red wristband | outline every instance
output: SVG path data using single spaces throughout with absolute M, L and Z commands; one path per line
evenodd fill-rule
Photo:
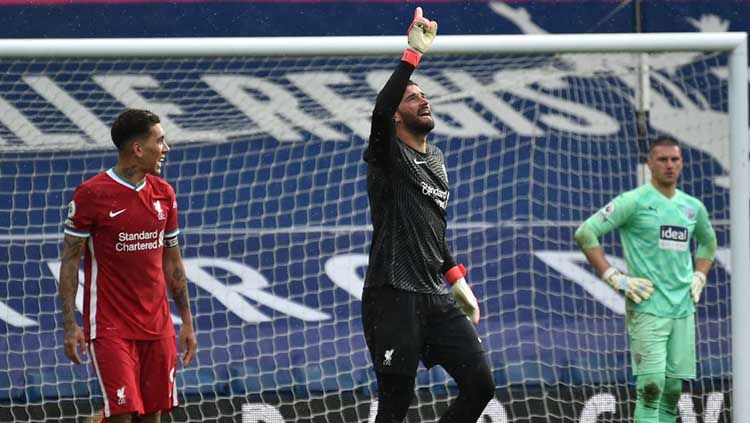
M 403 54 L 401 60 L 411 64 L 412 65 L 416 68 L 418 65 L 421 58 L 421 54 L 410 49 L 406 49 Z
M 445 273 L 444 277 L 449 284 L 452 285 L 458 280 L 465 277 L 467 273 L 466 268 L 461 264 L 453 267 Z

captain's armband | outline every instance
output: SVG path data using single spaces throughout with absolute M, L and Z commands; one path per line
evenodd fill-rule
M 179 241 L 177 236 L 174 237 L 165 239 L 165 246 L 168 248 L 173 248 L 178 246 L 179 245 Z

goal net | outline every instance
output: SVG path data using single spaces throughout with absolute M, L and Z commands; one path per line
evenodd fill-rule
M 362 157 L 375 96 L 398 62 L 398 52 L 371 55 L 235 55 L 203 57 L 149 57 L 148 50 L 133 57 L 17 57 L 0 61 L 0 421 L 74 421 L 100 412 L 103 398 L 90 363 L 76 367 L 65 356 L 58 286 L 62 222 L 75 186 L 115 164 L 116 158 L 108 127 L 123 107 L 146 108 L 160 114 L 171 148 L 162 174 L 177 190 L 182 246 L 199 347 L 195 361 L 176 375 L 181 406 L 170 414 L 169 421 L 317 422 L 372 422 L 377 408 L 376 382 L 362 332 L 360 297 L 372 234 Z M 669 133 L 682 143 L 685 166 L 679 187 L 705 202 L 719 239 L 719 252 L 696 314 L 698 379 L 685 385 L 679 411 L 683 422 L 730 422 L 734 407 L 730 287 L 730 239 L 733 230 L 747 237 L 747 221 L 730 216 L 730 77 L 728 52 L 696 50 L 666 53 L 506 54 L 428 54 L 413 77 L 431 100 L 436 126 L 428 141 L 444 150 L 450 188 L 448 240 L 455 257 L 469 268 L 469 281 L 481 303 L 482 321 L 477 327 L 492 368 L 497 391 L 481 422 L 584 422 L 632 420 L 635 397 L 625 325 L 623 297 L 598 280 L 572 240 L 576 226 L 619 193 L 641 184 L 643 139 Z M 436 420 L 458 391 L 442 368 L 420 368 L 409 422 Z M 611 233 L 603 240 L 611 262 L 625 269 L 618 237 Z M 638 129 L 639 102 L 648 105 L 648 126 Z

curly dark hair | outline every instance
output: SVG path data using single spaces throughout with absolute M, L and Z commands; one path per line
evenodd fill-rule
M 134 139 L 148 136 L 152 127 L 160 122 L 160 118 L 155 114 L 147 110 L 133 109 L 126 109 L 118 115 L 113 124 L 111 130 L 111 138 L 116 147 L 120 150 L 127 144 Z

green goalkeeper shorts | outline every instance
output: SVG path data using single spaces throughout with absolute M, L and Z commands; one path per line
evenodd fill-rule
M 628 312 L 627 324 L 631 348 L 631 361 L 634 375 L 658 373 L 665 373 L 666 377 L 682 379 L 694 379 L 696 375 L 695 334 L 695 326 L 694 313 L 682 318 L 670 318 L 660 317 L 646 313 Z

